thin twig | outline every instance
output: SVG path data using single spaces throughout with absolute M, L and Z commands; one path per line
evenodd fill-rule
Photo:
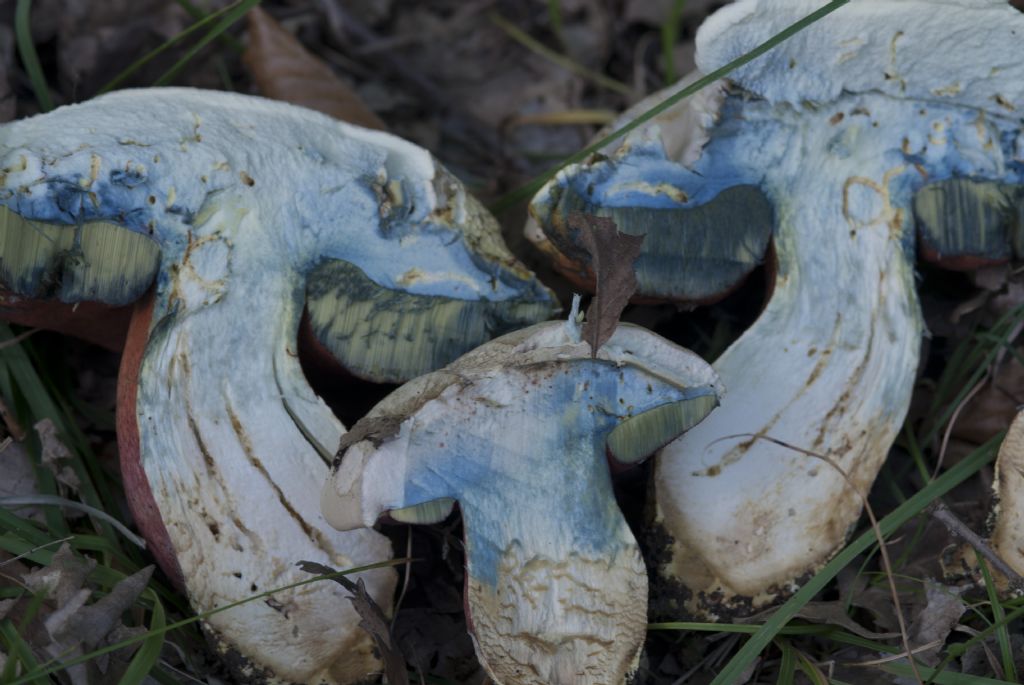
M 950 417 L 943 435 L 935 465 L 930 478 L 933 480 L 938 477 L 940 471 L 943 464 L 945 455 L 952 432 L 961 412 L 991 379 L 991 373 L 986 373 L 968 393 L 956 407 L 953 413 Z
M 974 549 L 983 557 L 998 571 L 1005 576 L 1013 587 L 1017 589 L 1024 589 L 1024 576 L 1018 573 L 994 551 L 988 543 L 968 526 L 942 502 L 938 502 L 928 508 L 930 515 L 945 526 L 951 534 L 961 539 Z
M 72 535 L 66 537 L 50 541 L 32 548 L 22 553 L 7 560 L 0 562 L 0 567 L 15 562 L 47 547 L 68 542 L 75 537 Z
M 549 48 L 531 36 L 497 12 L 491 12 L 488 16 L 489 20 L 497 26 L 511 38 L 530 51 L 568 71 L 607 89 L 629 98 L 634 98 L 633 89 L 628 85 L 597 71 L 592 70 L 578 63 L 569 57 Z
M 866 661 L 854 662 L 849 662 L 845 665 L 863 667 L 876 666 L 907 658 L 909 654 L 914 654 L 928 651 L 941 646 L 945 643 L 945 640 L 938 639 L 921 645 L 911 651 L 906 651 L 902 653 L 893 654 L 878 658 Z M 912 659 L 909 660 L 913 663 Z
M 390 626 L 390 630 L 394 631 L 396 620 L 410 583 L 412 551 L 412 542 L 413 526 L 409 524 L 408 529 L 406 556 L 409 560 L 405 565 L 403 583 L 400 593 L 395 603 L 394 610 Z
M 13 347 L 41 330 L 38 328 L 33 328 L 5 341 L 0 342 L 0 350 L 7 349 Z
M 914 653 L 909 643 L 909 637 L 898 590 L 895 583 L 895 576 L 888 550 L 888 545 L 883 535 L 877 519 L 866 495 L 839 464 L 826 455 L 794 445 L 767 435 L 746 433 L 721 437 L 719 440 L 734 438 L 747 438 L 764 440 L 807 456 L 821 460 L 837 471 L 854 491 L 862 502 L 865 511 L 868 516 L 872 529 L 879 544 L 879 550 L 890 589 L 904 651 L 909 655 Z M 925 685 L 914 658 L 909 658 L 908 662 L 919 685 Z

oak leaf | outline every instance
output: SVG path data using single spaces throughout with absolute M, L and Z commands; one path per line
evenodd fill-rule
M 596 357 L 597 351 L 613 334 L 623 310 L 638 287 L 634 269 L 645 236 L 620 233 L 613 219 L 575 212 L 568 216 L 568 225 L 579 233 L 579 241 L 590 255 L 592 271 L 595 275 L 596 291 L 587 310 L 581 336 L 591 345 L 591 356 Z
M 248 13 L 249 44 L 243 56 L 243 62 L 252 75 L 260 93 L 266 97 L 306 107 L 323 113 L 345 122 L 380 130 L 386 130 L 385 123 L 363 103 L 354 90 L 342 81 L 327 64 L 305 49 L 300 42 L 265 11 L 257 7 Z

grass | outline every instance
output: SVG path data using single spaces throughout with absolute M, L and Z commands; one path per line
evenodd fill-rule
M 75 402 L 69 370 L 60 357 L 39 351 L 31 340 L 0 347 L 0 394 L 15 424 L 29 428 L 42 419 L 50 419 L 76 458 L 70 464 L 82 485 L 77 496 L 89 510 L 103 512 L 70 524 L 59 507 L 44 506 L 45 520 L 39 524 L 0 506 L 0 548 L 38 566 L 50 564 L 58 542 L 67 540 L 75 551 L 99 561 L 89 580 L 102 594 L 150 561 L 111 521 L 127 519 L 121 506 L 121 480 L 98 459 L 80 425 L 86 412 L 92 425 L 110 427 L 113 419 Z M 935 445 L 953 413 L 1001 353 L 1013 353 L 1011 336 L 1024 321 L 1024 308 L 1017 308 L 986 330 L 978 330 L 955 350 L 936 385 L 925 425 L 905 427 L 900 444 L 909 456 L 913 474 L 903 473 L 881 478 L 898 504 L 878 521 L 882 536 L 909 535 L 910 543 L 895 564 L 897 573 L 907 561 L 923 530 L 928 506 L 970 479 L 994 459 L 1001 437 L 996 437 L 942 473 L 933 473 L 922 445 Z M 898 655 L 902 649 L 888 642 L 866 639 L 835 626 L 802 624 L 796 617 L 802 608 L 830 585 L 840 571 L 856 563 L 863 573 L 879 550 L 875 531 L 866 529 L 856 537 L 761 625 L 667 622 L 649 625 L 651 632 L 734 633 L 748 637 L 716 675 L 711 685 L 732 685 L 758 660 L 777 660 L 774 683 L 798 683 L 798 672 L 812 682 L 842 684 L 816 666 L 811 650 L 828 653 L 852 646 L 882 654 Z M 204 617 L 192 615 L 184 599 L 157 576 L 140 597 L 132 617 L 147 629 L 142 635 L 69 660 L 40 663 L 24 636 L 28 620 L 0 619 L 0 647 L 9 656 L 0 673 L 0 683 L 51 683 L 58 672 L 128 645 L 139 645 L 120 684 L 142 683 L 149 676 L 162 683 L 179 682 L 176 673 L 160 656 L 168 643 L 184 645 L 201 643 L 196 623 Z M 939 666 L 915 665 L 926 681 L 954 685 L 982 685 L 1018 682 L 1010 640 L 1010 625 L 1024 618 L 1024 604 L 996 597 L 988 566 L 979 558 L 979 567 L 989 590 L 969 621 L 977 630 L 968 640 L 948 647 Z M 180 0 L 197 22 L 129 66 L 102 90 L 117 88 L 174 45 L 199 38 L 158 80 L 156 85 L 170 83 L 203 50 L 216 40 L 235 50 L 240 46 L 226 31 L 260 0 L 240 0 L 208 16 L 186 0 Z M 504 197 L 495 206 L 499 211 L 525 199 L 566 165 L 581 160 L 846 4 L 850 0 L 834 0 L 742 57 L 678 93 L 632 122 Z M 17 0 L 15 29 L 18 50 L 40 109 L 46 112 L 54 103 L 29 30 L 31 0 Z M 964 675 L 948 668 L 969 646 L 994 636 L 1003 679 Z M 606 88 L 622 93 L 629 91 L 625 85 L 586 71 L 494 14 L 493 21 L 526 47 Z M 666 83 L 676 81 L 670 54 L 676 41 L 683 0 L 675 0 L 661 34 Z M 41 466 L 41 442 L 30 430 L 25 444 L 35 462 L 39 493 L 49 498 L 61 497 L 61 490 L 51 472 Z M 0 576 L 0 599 L 26 598 L 28 619 L 42 610 L 42 598 Z M 908 678 L 914 673 L 905 659 L 865 667 Z M 548 11 L 554 35 L 561 41 L 563 18 L 558 0 L 549 0 Z M 0 344 L 15 337 L 7 327 L 0 327 Z M 285 587 L 247 597 L 242 602 L 259 600 Z M 906 493 L 905 485 L 914 475 L 921 487 Z M 329 580 L 333 575 L 312 577 L 300 584 Z M 241 602 L 213 610 L 225 611 Z

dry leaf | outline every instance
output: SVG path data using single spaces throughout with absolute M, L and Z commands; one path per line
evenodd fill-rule
M 41 446 L 41 464 L 52 472 L 58 483 L 64 491 L 78 492 L 80 481 L 76 473 L 68 464 L 75 458 L 58 436 L 57 428 L 50 418 L 45 418 L 35 424 L 34 428 L 40 438 Z
M 588 308 L 582 332 L 583 338 L 590 344 L 592 357 L 596 357 L 597 351 L 613 334 L 623 310 L 638 287 L 633 268 L 645 236 L 637 236 L 621 233 L 612 219 L 574 212 L 568 218 L 569 227 L 579 231 L 579 241 L 590 254 L 591 266 L 596 282 L 596 293 Z
M 1015 356 L 1008 356 L 996 370 L 992 381 L 984 386 L 965 406 L 957 418 L 950 436 L 979 446 L 1008 427 L 1017 414 L 1018 408 L 1024 400 L 1024 367 Z
M 31 647 L 54 658 L 73 658 L 102 646 L 110 645 L 146 629 L 141 627 L 129 628 L 122 624 L 121 617 L 135 602 L 148 583 L 154 568 L 149 566 L 120 581 L 104 596 L 89 605 L 93 590 L 86 586 L 87 576 L 97 564 L 94 560 L 76 556 L 65 542 L 54 555 L 49 566 L 39 568 L 22 575 L 22 582 L 35 593 L 43 592 L 49 598 L 41 615 L 44 632 L 36 632 L 27 636 Z M 133 654 L 139 647 L 138 643 L 97 659 L 68 667 L 67 674 L 72 685 L 88 685 L 118 681 Z
M 306 107 L 349 123 L 380 130 L 386 130 L 384 122 L 365 106 L 353 90 L 334 74 L 328 65 L 305 49 L 299 41 L 262 9 L 255 7 L 248 14 L 249 44 L 243 56 L 243 62 L 252 75 L 260 93 L 267 97 Z
M 472 639 L 461 617 L 461 602 L 459 616 L 439 612 L 431 608 L 410 608 L 402 610 L 402 621 L 397 622 L 395 639 L 408 659 L 411 666 L 417 671 L 458 683 L 481 682 L 482 671 L 475 656 Z
M 967 605 L 960 596 L 960 590 L 931 581 L 926 581 L 926 603 L 914 619 L 909 629 L 911 645 L 916 646 L 937 642 L 940 646 L 917 653 L 917 657 L 926 664 L 933 666 L 939 662 L 939 654 L 942 645 L 956 626 L 967 609 Z
M 31 459 L 22 444 L 7 438 L 0 446 L 0 472 L 3 476 L 0 480 L 0 498 L 28 496 L 38 494 L 34 469 Z M 44 521 L 43 511 L 36 507 L 19 507 L 17 512 L 20 517 L 40 522 Z
M 847 613 L 846 603 L 842 601 L 822 601 L 818 602 L 809 602 L 795 615 L 813 623 L 840 626 L 857 635 L 867 639 L 882 640 L 900 636 L 898 632 L 878 633 L 865 628 L 851 618 Z
M 354 582 L 343 576 L 334 576 L 333 580 L 341 585 L 352 594 L 350 600 L 361 619 L 360 626 L 373 638 L 384 664 L 386 681 L 391 685 L 409 685 L 405 659 L 400 649 L 393 643 L 387 617 L 380 607 L 367 592 L 362 578 Z M 299 561 L 298 567 L 307 573 L 323 575 L 338 573 L 335 569 L 325 565 L 309 561 Z

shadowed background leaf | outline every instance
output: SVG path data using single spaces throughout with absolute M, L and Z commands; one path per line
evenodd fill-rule
M 256 6 L 248 14 L 249 44 L 243 56 L 243 62 L 251 74 L 261 94 L 266 97 L 299 105 L 321 112 L 343 121 L 374 129 L 385 130 L 386 124 L 360 100 L 355 91 L 341 80 L 328 65 L 307 51 L 301 43 L 264 10 Z

